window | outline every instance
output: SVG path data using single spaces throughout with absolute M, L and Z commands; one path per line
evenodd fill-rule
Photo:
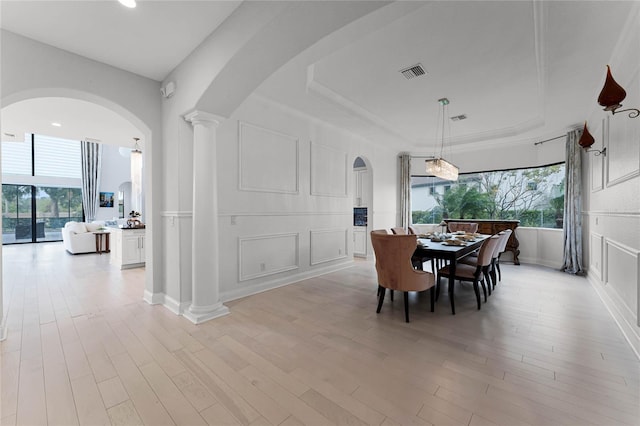
M 3 205 L 3 219 L 2 234 L 3 244 L 61 240 L 61 229 L 68 220 L 83 221 L 81 189 L 81 177 L 80 142 L 39 135 L 28 134 L 23 142 L 2 142 L 2 162 L 3 182 L 8 182 L 2 185 Z
M 532 168 L 461 174 L 458 181 L 454 183 L 434 177 L 412 176 L 412 191 L 411 198 L 413 223 L 438 223 L 444 218 L 481 219 L 520 219 L 520 226 L 531 227 L 562 228 L 564 201 L 564 163 Z

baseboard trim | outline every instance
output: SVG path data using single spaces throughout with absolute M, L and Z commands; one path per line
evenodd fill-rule
M 221 301 L 226 302 L 249 296 L 295 283 L 307 279 L 312 278 L 351 267 L 354 262 L 352 258 L 347 258 L 347 260 L 333 265 L 319 268 L 315 268 L 309 271 L 293 275 L 288 276 L 284 278 L 263 282 L 255 286 L 247 287 L 221 293 Z
M 562 268 L 562 264 L 551 261 L 546 261 L 536 258 L 532 258 L 524 257 L 520 256 L 519 259 L 520 263 L 525 264 L 537 265 L 559 270 Z
M 163 293 L 153 293 L 146 289 L 144 291 L 143 300 L 152 305 L 160 304 L 164 304 L 165 294 Z
M 640 331 L 638 328 L 619 308 L 603 286 L 601 282 L 597 281 L 595 274 L 591 274 L 587 273 L 587 279 L 596 292 L 620 329 L 625 338 L 640 361 Z
M 165 294 L 164 297 L 163 306 L 169 310 L 173 313 L 177 315 L 181 315 L 182 313 L 181 305 L 178 301 L 171 297 Z

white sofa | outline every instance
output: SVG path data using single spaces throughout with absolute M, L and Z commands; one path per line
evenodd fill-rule
M 64 248 L 71 254 L 88 253 L 96 253 L 96 237 L 93 232 L 97 231 L 105 227 L 105 221 L 95 221 L 90 223 L 70 221 L 72 222 L 67 222 L 62 230 L 62 235 Z M 102 249 L 106 250 L 106 239 L 102 238 Z

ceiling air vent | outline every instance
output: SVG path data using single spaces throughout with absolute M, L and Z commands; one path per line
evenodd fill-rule
M 411 79 L 426 74 L 426 72 L 422 66 L 421 64 L 417 64 L 410 67 L 400 70 L 403 76 L 407 79 Z
M 467 118 L 466 114 L 460 114 L 462 115 L 454 116 L 453 116 L 449 118 L 453 121 L 459 121 L 463 120 Z

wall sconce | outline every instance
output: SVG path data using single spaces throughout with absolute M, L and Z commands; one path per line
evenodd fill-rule
M 637 118 L 640 114 L 640 110 L 634 108 L 630 108 L 618 111 L 617 110 L 622 106 L 621 102 L 626 98 L 626 92 L 612 77 L 609 65 L 607 65 L 607 73 L 604 85 L 598 97 L 598 103 L 603 106 L 605 111 L 610 111 L 614 114 L 621 112 L 629 112 L 629 118 Z
M 595 141 L 594 137 L 589 133 L 587 126 L 587 122 L 585 121 L 583 132 L 578 142 L 581 147 L 585 149 L 585 152 L 594 152 L 596 156 L 602 155 L 606 155 L 606 147 L 601 150 L 593 149 L 588 149 L 593 145 Z

